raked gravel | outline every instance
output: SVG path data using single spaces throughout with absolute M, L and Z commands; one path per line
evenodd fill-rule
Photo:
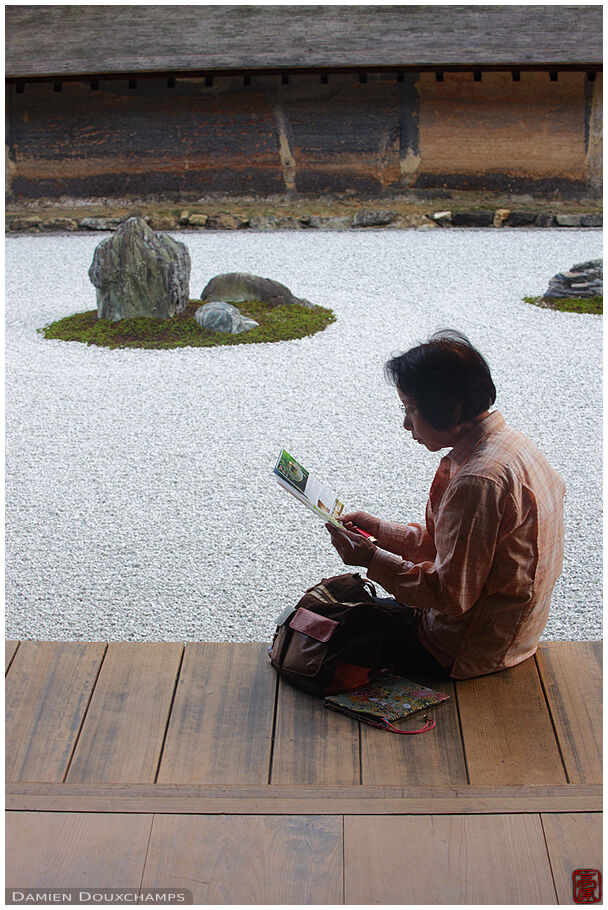
M 282 281 L 297 295 L 334 309 L 338 321 L 315 337 L 273 344 L 161 351 L 113 350 L 45 339 L 36 330 L 59 317 L 95 308 L 95 293 L 86 273 L 101 235 L 9 236 L 6 243 L 6 633 L 9 638 L 60 640 L 270 640 L 276 615 L 322 577 L 345 571 L 321 522 L 272 482 L 271 470 L 282 445 L 334 489 L 348 504 L 394 520 L 421 520 L 438 456 L 417 445 L 402 429 L 396 394 L 383 378 L 383 362 L 445 326 L 463 330 L 488 358 L 498 390 L 497 406 L 507 419 L 532 438 L 566 480 L 566 556 L 545 635 L 546 639 L 596 639 L 601 637 L 601 360 L 602 318 L 542 310 L 523 302 L 524 295 L 541 295 L 553 275 L 575 263 L 602 256 L 601 232 L 590 230 L 453 230 L 174 234 L 188 245 L 192 260 L 191 296 L 198 296 L 209 279 L 220 272 L 247 271 Z

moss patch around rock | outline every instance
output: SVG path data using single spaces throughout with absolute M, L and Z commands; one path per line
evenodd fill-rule
M 214 332 L 200 327 L 194 318 L 194 314 L 201 304 L 201 300 L 191 300 L 183 313 L 167 319 L 159 320 L 142 317 L 114 322 L 97 318 L 97 310 L 78 313 L 61 319 L 39 330 L 48 339 L 83 342 L 87 344 L 113 348 L 133 348 L 162 349 L 264 343 L 295 339 L 312 335 L 324 329 L 336 319 L 334 312 L 318 305 L 312 308 L 295 305 L 272 307 L 260 302 L 238 303 L 238 308 L 242 314 L 255 320 L 260 324 L 257 328 L 236 335 Z
M 595 296 L 588 298 L 557 298 L 525 297 L 524 300 L 528 303 L 544 308 L 567 312 L 572 312 L 599 315 L 603 315 L 603 296 Z

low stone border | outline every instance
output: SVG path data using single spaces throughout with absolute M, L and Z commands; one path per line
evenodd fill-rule
M 377 228 L 425 228 L 429 229 L 459 227 L 489 228 L 549 227 L 562 228 L 599 228 L 603 226 L 603 216 L 596 214 L 562 214 L 515 211 L 504 209 L 459 212 L 445 211 L 404 215 L 391 211 L 362 209 L 352 216 L 297 216 L 257 215 L 249 217 L 227 212 L 210 215 L 192 210 L 184 210 L 180 215 L 152 214 L 144 215 L 144 220 L 155 230 L 165 231 L 184 230 L 246 230 L 263 231 L 286 230 L 337 230 Z M 87 217 L 79 219 L 49 216 L 6 216 L 6 229 L 8 233 L 70 232 L 83 231 L 113 231 L 127 217 Z

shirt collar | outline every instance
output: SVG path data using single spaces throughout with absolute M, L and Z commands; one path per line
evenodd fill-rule
M 450 459 L 457 464 L 463 465 L 470 457 L 475 447 L 485 438 L 489 435 L 498 431 L 505 425 L 505 420 L 502 414 L 498 411 L 494 411 L 474 425 L 458 442 L 454 447 L 445 457 Z

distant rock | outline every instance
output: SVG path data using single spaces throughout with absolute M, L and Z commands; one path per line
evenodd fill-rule
M 588 215 L 582 215 L 580 221 L 582 227 L 603 227 L 603 216 L 600 214 L 590 214 Z
M 356 213 L 352 220 L 352 225 L 354 228 L 361 227 L 369 227 L 384 226 L 394 221 L 397 214 L 393 211 L 373 211 L 363 210 Z
M 451 225 L 452 221 L 452 212 L 448 210 L 444 211 L 440 211 L 432 213 L 431 217 L 438 226 L 443 227 Z
M 463 212 L 452 213 L 451 222 L 454 227 L 488 227 L 493 226 L 494 218 L 494 211 L 467 211 Z
M 271 306 L 290 305 L 297 304 L 311 308 L 315 306 L 307 300 L 296 298 L 286 286 L 274 280 L 245 273 L 223 273 L 211 279 L 201 293 L 201 300 L 205 302 L 212 301 L 222 301 L 233 303 L 252 301 L 263 302 Z
M 207 216 L 206 227 L 213 230 L 235 230 L 247 228 L 250 223 L 248 218 L 244 215 L 221 212 L 216 214 Z M 191 219 L 189 223 L 193 223 Z
M 534 222 L 535 226 L 540 227 L 553 227 L 555 224 L 555 215 L 551 213 L 539 213 L 536 217 Z
M 143 316 L 150 318 L 163 319 L 182 312 L 188 303 L 189 296 L 190 256 L 185 245 L 165 235 L 158 235 L 140 218 L 132 217 L 120 224 L 112 236 L 101 241 L 95 249 L 92 265 L 89 270 L 89 278 L 97 290 L 98 317 L 115 321 Z
M 550 280 L 548 288 L 542 299 L 569 298 L 574 298 L 578 297 L 585 298 L 603 295 L 603 260 L 599 259 L 573 265 L 570 270 L 556 275 Z
M 537 217 L 537 213 L 531 212 L 513 211 L 510 215 L 508 222 L 510 227 L 524 227 L 534 225 Z
M 292 216 L 283 216 L 264 215 L 260 216 L 252 216 L 249 222 L 249 227 L 253 230 L 265 231 L 270 230 L 298 230 L 308 226 L 310 218 L 306 217 L 300 218 Z
M 162 214 L 152 213 L 147 220 L 147 222 L 152 229 L 156 231 L 162 230 L 163 231 L 174 231 L 178 226 L 178 220 L 175 216 L 168 214 Z
M 259 325 L 255 320 L 243 316 L 236 307 L 223 301 L 212 301 L 201 306 L 196 312 L 194 318 L 200 326 L 215 332 L 222 332 L 236 334 L 251 330 Z
M 40 218 L 35 216 L 23 216 L 25 217 L 14 218 L 10 220 L 8 226 L 10 231 L 19 232 L 35 232 L 41 229 L 42 226 Z
M 557 214 L 555 217 L 556 224 L 560 227 L 581 227 L 581 216 L 573 214 Z
M 97 231 L 112 231 L 118 228 L 122 221 L 120 218 L 104 217 L 91 217 L 80 219 L 79 226 L 81 229 Z
M 495 227 L 502 227 L 505 223 L 509 217 L 511 213 L 509 209 L 503 208 L 499 208 L 494 211 L 493 223 Z

